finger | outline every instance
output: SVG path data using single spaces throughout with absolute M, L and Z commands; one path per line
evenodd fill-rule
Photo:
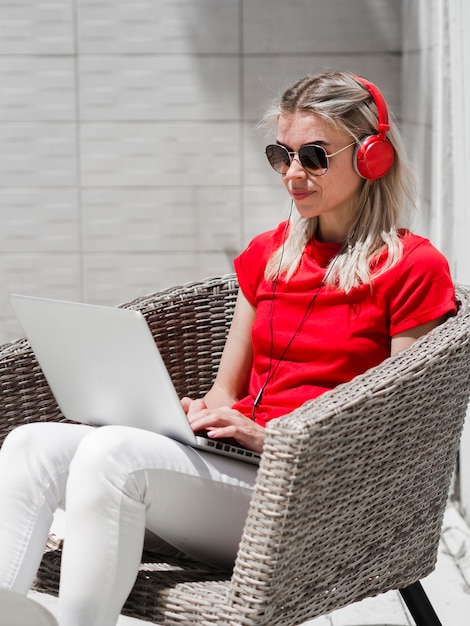
M 209 413 L 207 409 L 202 410 L 204 411 L 200 411 L 195 414 L 188 414 L 188 420 L 193 430 L 207 430 L 208 428 L 216 426 L 214 413 Z
M 190 406 L 193 401 L 191 398 L 184 396 L 186 397 L 181 398 L 180 402 L 185 412 L 188 412 L 188 410 Z
M 197 400 L 192 400 L 188 407 L 186 412 L 187 412 L 188 417 L 191 417 L 196 415 L 207 409 L 206 402 L 202 399 L 195 399 Z
M 207 436 L 214 439 L 221 438 L 234 438 L 237 433 L 236 429 L 232 426 L 228 426 L 224 427 L 212 427 L 207 430 Z

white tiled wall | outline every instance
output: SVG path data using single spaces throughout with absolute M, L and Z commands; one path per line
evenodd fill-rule
M 470 223 L 468 205 L 470 190 L 469 166 L 470 162 L 468 110 L 470 101 L 470 91 L 467 78 L 470 66 L 470 49 L 468 35 L 470 24 L 470 5 L 463 0 L 405 0 L 403 4 L 403 125 L 408 135 L 412 158 L 417 166 L 421 182 L 420 209 L 421 219 L 419 228 L 446 254 L 455 282 L 470 285 L 470 264 L 468 260 L 468 242 L 470 238 Z M 470 406 L 460 445 L 457 479 L 460 510 L 470 524 Z
M 435 25 L 436 21 L 436 0 L 405 0 L 403 7 L 403 60 L 402 83 L 402 125 L 407 141 L 410 159 L 414 165 L 419 182 L 419 208 L 418 221 L 415 229 L 429 237 L 429 231 L 431 198 L 430 194 L 432 186 L 431 175 L 431 160 L 433 137 L 433 118 L 434 112 L 433 97 L 435 69 L 435 50 L 437 45 Z
M 233 257 L 254 234 L 273 226 L 288 213 L 288 201 L 277 176 L 264 161 L 265 142 L 255 126 L 269 101 L 300 76 L 328 68 L 347 69 L 367 76 L 380 85 L 391 106 L 398 114 L 401 106 L 401 0 L 138 0 L 0 0 L 0 342 L 22 335 L 7 298 L 12 291 L 114 305 L 147 292 L 174 284 L 230 271 Z
M 403 50 L 403 123 L 408 135 L 412 156 L 418 168 L 421 182 L 420 209 L 420 229 L 446 254 L 455 282 L 470 285 L 470 264 L 468 258 L 468 242 L 470 238 L 470 223 L 468 205 L 470 190 L 469 166 L 470 162 L 470 133 L 468 119 L 470 96 L 468 77 L 470 66 L 470 49 L 468 35 L 470 24 L 470 5 L 463 0 L 405 0 L 403 6 L 404 29 Z M 470 524 L 470 406 L 461 442 L 457 475 L 460 495 L 460 510 Z

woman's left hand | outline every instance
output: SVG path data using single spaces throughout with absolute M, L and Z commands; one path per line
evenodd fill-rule
M 216 439 L 221 438 L 234 438 L 242 445 L 247 448 L 256 452 L 261 453 L 263 448 L 265 435 L 265 429 L 239 412 L 229 407 L 222 407 L 215 409 L 204 409 L 192 415 L 187 415 L 194 432 L 203 431 L 207 432 L 208 437 Z

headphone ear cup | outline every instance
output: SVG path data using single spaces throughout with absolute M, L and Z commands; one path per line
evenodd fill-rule
M 394 148 L 387 138 L 383 138 L 378 135 L 370 135 L 363 138 L 356 147 L 353 163 L 356 171 L 361 177 L 372 181 L 382 177 L 389 172 L 393 164 L 395 155 Z

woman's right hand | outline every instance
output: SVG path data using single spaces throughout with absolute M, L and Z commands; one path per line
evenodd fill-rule
M 204 399 L 200 398 L 194 400 L 188 397 L 184 397 L 181 399 L 181 403 L 185 412 L 189 417 L 203 410 L 208 408 Z

